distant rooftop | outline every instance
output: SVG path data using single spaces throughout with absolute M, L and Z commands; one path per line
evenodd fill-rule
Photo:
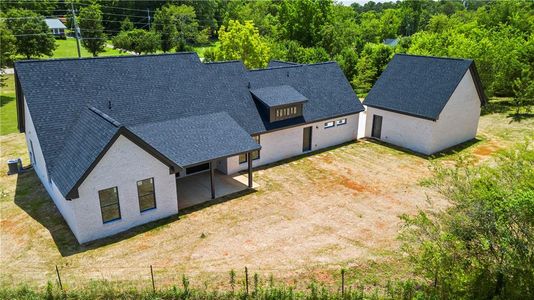
M 45 21 L 47 25 L 50 29 L 65 29 L 67 28 L 59 19 L 55 18 L 46 18 Z
M 394 47 L 395 46 L 399 43 L 399 39 L 397 38 L 394 39 L 390 38 L 386 38 L 388 39 L 384 39 L 383 44 Z

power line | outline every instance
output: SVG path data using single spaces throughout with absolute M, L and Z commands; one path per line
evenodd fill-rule
M 132 11 L 146 12 L 146 10 L 139 9 L 135 9 L 120 7 L 116 7 L 103 5 L 99 5 L 99 6 L 104 8 L 119 9 L 125 10 Z M 81 5 L 90 6 L 91 4 L 82 3 L 78 3 L 76 4 Z

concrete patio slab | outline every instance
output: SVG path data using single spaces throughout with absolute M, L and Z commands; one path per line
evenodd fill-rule
M 204 172 L 184 177 L 176 178 L 178 203 L 179 209 L 186 208 L 212 200 L 211 195 L 210 181 L 209 172 Z M 248 175 L 246 174 L 225 175 L 216 171 L 214 179 L 215 187 L 215 196 L 218 198 L 242 191 L 248 189 Z M 258 183 L 253 182 L 253 188 L 259 187 Z

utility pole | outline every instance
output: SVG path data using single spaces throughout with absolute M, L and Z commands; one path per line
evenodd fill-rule
M 80 44 L 79 41 L 79 28 L 77 24 L 76 17 L 75 13 L 74 6 L 73 2 L 71 2 L 71 6 L 73 18 L 74 27 L 75 31 L 75 35 L 77 47 L 78 57 L 81 58 Z
M 147 13 L 148 23 L 148 27 L 150 31 L 151 25 L 151 21 L 150 10 L 151 9 L 147 8 Z

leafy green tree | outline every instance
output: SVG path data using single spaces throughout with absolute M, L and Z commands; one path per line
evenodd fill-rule
M 82 46 L 88 50 L 92 55 L 96 57 L 100 53 L 104 52 L 106 47 L 106 41 L 107 37 L 104 31 L 104 27 L 102 23 L 103 15 L 99 5 L 93 3 L 93 5 L 82 7 L 80 11 L 78 19 L 82 40 Z
M 321 27 L 320 34 L 320 40 L 317 46 L 324 48 L 332 56 L 340 53 L 343 49 L 354 46 L 358 32 L 358 28 L 355 22 L 355 14 L 352 8 L 341 5 L 334 5 L 332 8 L 332 12 L 328 22 Z
M 373 10 L 360 14 L 359 34 L 365 42 L 372 43 L 378 43 L 382 42 L 380 29 L 382 25 L 380 18 L 377 13 L 376 14 Z
M 368 92 L 381 74 L 393 56 L 393 52 L 392 48 L 382 44 L 366 44 L 357 63 L 356 68 L 357 75 L 353 80 L 352 85 L 360 92 Z
M 215 52 L 216 60 L 242 60 L 245 65 L 249 68 L 254 68 L 265 67 L 269 61 L 270 53 L 270 49 L 267 42 L 260 36 L 252 21 L 246 21 L 243 25 L 238 21 L 231 20 L 228 25 L 228 27 L 222 26 L 219 31 L 219 44 Z
M 154 18 L 154 27 L 161 37 L 161 49 L 165 52 L 169 52 L 173 47 L 179 46 L 177 50 L 183 50 L 188 43 L 196 42 L 199 37 L 199 33 L 198 29 L 199 25 L 194 8 L 186 5 L 179 5 L 181 6 L 167 4 L 156 11 Z M 207 32 L 203 32 L 201 41 L 206 41 Z
M 4 21 L 0 21 L 0 69 L 4 69 L 12 60 L 15 54 L 16 49 L 15 42 L 16 44 L 16 39 L 11 32 L 7 27 Z M 5 80 L 4 74 L 2 70 L 0 80 L 0 86 L 4 86 Z
M 396 9 L 385 9 L 380 18 L 380 24 L 381 22 L 380 31 L 380 37 L 382 40 L 388 38 L 394 38 L 398 36 L 401 20 L 400 14 L 400 10 Z
M 346 48 L 341 51 L 341 53 L 335 56 L 334 59 L 340 66 L 348 80 L 351 81 L 356 77 L 357 71 L 358 55 L 354 49 L 350 48 Z
M 259 30 L 260 35 L 275 38 L 279 37 L 280 23 L 277 16 L 278 6 L 274 1 L 242 1 L 230 1 L 227 3 L 225 12 L 223 18 L 223 24 L 227 25 L 230 20 L 237 20 L 242 23 L 248 20 L 251 20 Z
M 132 29 L 134 30 L 121 32 L 116 36 L 112 39 L 113 47 L 122 51 L 129 51 L 133 52 L 137 54 L 143 54 L 155 53 L 159 49 L 160 45 L 160 37 L 156 32 L 139 29 Z
M 133 22 L 131 21 L 129 17 L 125 17 L 121 23 L 120 30 L 123 31 L 129 31 L 135 29 Z
M 432 16 L 426 28 L 428 31 L 436 33 L 442 33 L 447 30 L 450 29 L 451 21 L 447 15 L 443 14 L 440 14 Z
M 173 13 L 173 9 L 175 6 L 166 5 L 156 11 L 154 17 L 154 24 L 155 31 L 159 33 L 161 38 L 161 45 L 160 47 L 163 52 L 167 52 L 176 46 L 176 41 L 177 31 L 175 21 L 175 17 Z
M 282 34 L 285 38 L 298 41 L 302 45 L 306 47 L 312 47 L 318 43 L 320 39 L 320 35 L 319 33 L 322 26 L 327 22 L 332 5 L 332 0 L 286 0 L 281 3 L 279 14 L 278 16 L 281 23 Z
M 29 10 L 17 9 L 10 9 L 6 15 L 6 24 L 16 38 L 16 45 L 17 53 L 24 56 L 28 59 L 45 55 L 48 56 L 52 56 L 56 46 L 54 38 L 45 22 L 43 17 Z
M 534 177 L 532 139 L 523 144 L 497 156 L 492 164 L 473 166 L 464 159 L 460 160 L 454 168 L 445 168 L 438 165 L 434 169 L 436 176 L 430 183 L 441 191 L 451 202 L 451 206 L 440 212 L 430 214 L 421 212 L 415 217 L 403 216 L 406 226 L 402 235 L 405 250 L 413 261 L 416 272 L 428 280 L 442 299 L 534 299 L 534 273 L 532 269 L 534 261 Z
M 206 34 L 208 32 L 211 36 L 219 27 L 221 19 L 220 15 L 225 8 L 223 6 L 224 1 L 216 0 L 205 0 L 201 1 L 193 0 L 174 0 L 173 2 L 179 5 L 185 5 L 193 8 L 200 27 L 204 29 Z
M 22 9 L 39 12 L 45 15 L 53 15 L 54 11 L 58 8 L 58 0 L 10 0 L 8 1 L 0 1 L 0 11 L 5 12 L 9 11 L 11 9 Z

